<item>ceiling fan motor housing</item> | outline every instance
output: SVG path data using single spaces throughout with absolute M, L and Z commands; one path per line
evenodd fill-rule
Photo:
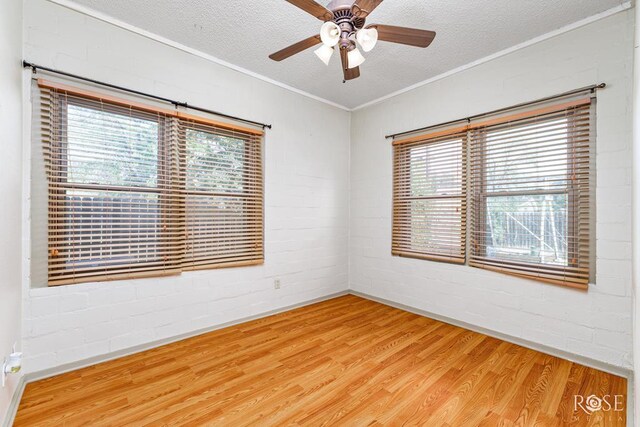
M 354 16 L 352 9 L 354 0 L 334 0 L 327 5 L 327 9 L 331 10 L 333 14 L 333 21 L 341 28 L 341 39 L 339 43 L 340 48 L 351 50 L 355 45 L 353 41 L 350 38 L 357 30 L 363 27 L 365 23 L 365 19 Z
M 337 10 L 342 9 L 346 9 L 350 10 L 354 4 L 354 0 L 333 0 L 327 5 L 327 9 L 328 9 L 335 13 Z

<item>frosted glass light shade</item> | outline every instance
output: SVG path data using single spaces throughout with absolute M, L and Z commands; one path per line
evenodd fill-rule
M 356 39 L 360 45 L 364 52 L 368 52 L 372 50 L 377 43 L 378 39 L 378 32 L 374 27 L 369 29 L 362 29 L 358 31 L 356 35 Z
M 323 44 L 317 49 L 314 52 L 318 58 L 324 62 L 324 64 L 328 66 L 331 58 L 334 52 L 334 48 Z
M 354 49 L 348 52 L 348 67 L 349 69 L 357 67 L 366 61 L 364 57 L 358 49 L 356 46 Z
M 320 31 L 320 36 L 322 41 L 324 45 L 331 47 L 335 46 L 339 42 L 340 38 L 341 31 L 339 26 L 333 22 L 329 21 L 323 24 Z

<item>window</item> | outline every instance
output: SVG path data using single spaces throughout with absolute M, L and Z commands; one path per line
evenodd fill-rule
M 80 90 L 41 82 L 40 124 L 44 163 L 48 186 L 48 284 L 55 285 L 93 281 L 176 274 L 185 269 L 212 268 L 262 263 L 263 258 L 262 201 L 262 131 L 239 128 L 177 113 L 103 97 L 90 96 Z
M 589 282 L 590 203 L 590 173 L 591 109 L 588 99 L 547 113 L 543 112 L 527 117 L 474 128 L 471 132 L 471 168 L 473 207 L 470 265 L 570 286 L 583 287 Z
M 464 119 L 465 125 L 452 124 L 429 133 L 394 141 L 393 233 L 392 253 L 396 255 L 450 262 L 464 263 L 466 251 L 466 230 L 469 226 L 469 265 L 476 267 L 572 287 L 585 288 L 592 274 L 590 249 L 594 234 L 590 212 L 594 208 L 591 193 L 594 169 L 592 156 L 594 100 L 583 94 L 540 106 L 520 108 L 518 113 L 484 115 L 477 119 Z M 466 190 L 468 184 L 471 190 L 468 197 Z
M 392 253 L 396 255 L 460 263 L 465 261 L 465 233 L 464 222 L 466 207 L 466 180 L 465 176 L 466 152 L 466 133 L 454 133 L 446 136 L 422 136 L 412 140 L 397 141 L 394 145 L 393 237 Z
M 260 138 L 192 122 L 183 122 L 186 158 L 185 206 L 186 248 L 183 267 L 193 269 L 223 266 L 227 264 L 251 264 L 263 259 L 262 176 Z

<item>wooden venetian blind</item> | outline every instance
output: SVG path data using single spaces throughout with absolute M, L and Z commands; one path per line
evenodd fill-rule
M 573 287 L 587 287 L 590 275 L 590 194 L 593 126 L 591 98 L 586 97 L 519 114 L 472 123 L 470 127 L 472 200 L 470 265 L 477 267 Z
M 466 219 L 466 133 L 454 130 L 450 132 L 439 132 L 403 140 L 394 141 L 392 254 L 402 256 L 460 263 L 465 262 Z
M 262 132 L 197 118 L 181 112 L 161 109 L 68 87 L 60 84 L 40 81 L 41 99 L 39 109 L 44 162 L 48 185 L 48 283 L 52 285 L 173 274 L 185 269 L 243 265 L 262 262 Z
M 186 246 L 183 267 L 193 269 L 221 267 L 229 265 L 244 265 L 261 263 L 263 259 L 263 189 L 261 136 L 232 129 L 227 129 L 184 119 L 181 123 L 181 157 L 184 163 L 184 195 Z

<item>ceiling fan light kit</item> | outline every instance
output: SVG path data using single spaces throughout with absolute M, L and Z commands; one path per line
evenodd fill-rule
M 378 39 L 378 31 L 374 28 L 370 28 L 368 29 L 363 29 L 359 30 L 356 34 L 356 38 L 361 47 L 364 52 L 369 52 L 374 48 L 377 43 Z
M 358 48 L 354 46 L 348 53 L 348 68 L 351 69 L 358 67 L 363 63 L 364 63 L 366 59 L 365 58 L 358 49 Z
M 323 44 L 329 47 L 333 47 L 339 43 L 341 36 L 341 30 L 339 26 L 332 21 L 328 21 L 323 24 L 321 28 L 320 34 L 321 40 Z
M 319 35 L 313 36 L 294 44 L 271 55 L 270 58 L 276 61 L 281 61 L 318 44 L 323 44 L 314 52 L 322 62 L 328 65 L 333 54 L 335 45 L 339 47 L 344 78 L 343 82 L 360 77 L 359 66 L 366 60 L 356 45 L 361 47 L 364 52 L 370 52 L 376 45 L 378 40 L 424 48 L 428 47 L 435 37 L 436 33 L 432 31 L 377 24 L 365 26 L 367 17 L 381 4 L 383 0 L 333 0 L 325 7 L 313 0 L 285 0 L 324 22 L 321 27 Z
M 334 52 L 334 48 L 332 47 L 327 46 L 326 44 L 322 44 L 320 48 L 316 49 L 314 52 L 319 59 L 326 65 L 328 66 L 330 62 L 330 60 Z

